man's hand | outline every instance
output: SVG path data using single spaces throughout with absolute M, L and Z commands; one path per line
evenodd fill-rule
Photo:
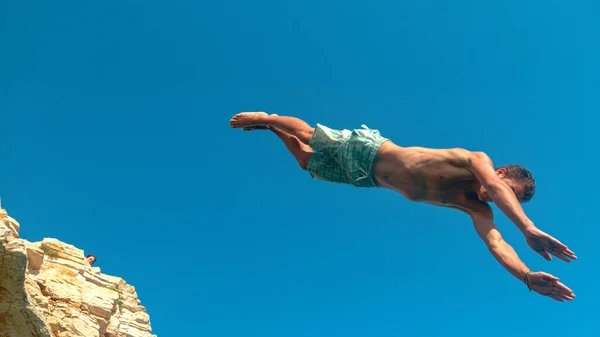
M 575 298 L 575 294 L 567 287 L 563 283 L 558 282 L 558 278 L 546 273 L 542 272 L 532 272 L 528 274 L 528 285 L 531 290 L 533 290 L 542 295 L 550 297 L 560 302 L 564 302 L 565 299 L 570 301 Z
M 566 262 L 570 262 L 569 258 L 573 260 L 577 258 L 574 253 L 566 246 L 556 239 L 540 230 L 537 228 L 530 228 L 524 234 L 528 245 L 535 251 L 547 260 L 551 260 L 551 254 Z

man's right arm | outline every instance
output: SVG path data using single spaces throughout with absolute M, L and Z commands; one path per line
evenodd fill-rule
M 557 278 L 550 274 L 543 272 L 533 272 L 528 269 L 511 246 L 505 242 L 493 222 L 493 217 L 490 210 L 490 214 L 472 214 L 473 221 L 476 231 L 483 240 L 492 254 L 503 266 L 507 270 L 514 276 L 526 284 L 529 289 L 560 302 L 569 301 L 575 299 L 575 294 Z
M 476 213 L 471 215 L 475 229 L 480 237 L 484 242 L 495 259 L 508 271 L 515 277 L 523 282 L 526 275 L 530 270 L 521 260 L 515 251 L 504 239 L 493 222 L 493 217 L 490 210 L 490 214 L 482 214 Z

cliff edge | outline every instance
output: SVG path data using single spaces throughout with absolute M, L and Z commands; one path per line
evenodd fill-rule
M 102 274 L 99 269 L 89 265 L 85 258 L 83 251 L 73 246 L 51 238 L 32 243 L 19 238 L 19 223 L 8 215 L 5 210 L 0 209 L 0 337 L 157 337 L 151 333 L 150 320 L 145 308 L 141 305 L 134 287 L 128 284 L 121 278 Z

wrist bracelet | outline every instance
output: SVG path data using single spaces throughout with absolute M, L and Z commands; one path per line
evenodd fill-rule
M 530 292 L 532 290 L 529 284 L 529 274 L 533 272 L 531 270 L 527 272 L 525 276 L 524 281 L 527 286 Z

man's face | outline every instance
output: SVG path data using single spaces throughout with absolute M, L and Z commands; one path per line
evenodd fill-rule
M 97 259 L 93 256 L 90 256 L 86 258 L 89 264 L 92 265 L 96 260 Z

